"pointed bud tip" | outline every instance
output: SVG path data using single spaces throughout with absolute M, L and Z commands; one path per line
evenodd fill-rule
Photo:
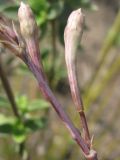
M 84 25 L 84 16 L 80 7 L 79 9 L 72 11 L 68 18 L 67 24 L 65 28 L 64 34 L 65 48 L 67 48 L 68 49 L 70 45 L 73 48 L 70 50 L 74 50 L 74 52 L 75 52 L 81 39 L 83 31 Z
M 67 26 L 68 26 L 72 29 L 82 28 L 82 27 L 84 23 L 84 14 L 82 12 L 81 8 L 78 9 L 72 12 L 68 18 Z
M 22 7 L 22 8 L 26 6 L 26 5 L 22 0 L 20 3 L 20 7 Z
M 29 9 L 30 11 L 30 6 L 22 1 L 21 0 L 20 5 L 18 13 L 19 11 L 22 12 L 26 12 L 27 13 Z M 22 13 L 21 12 L 21 14 L 22 14 Z
M 22 1 L 21 0 L 20 5 L 24 5 L 24 2 Z
M 82 9 L 80 7 L 78 10 L 79 13 L 82 13 Z

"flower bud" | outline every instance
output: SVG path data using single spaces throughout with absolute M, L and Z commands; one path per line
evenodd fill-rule
M 28 6 L 30 5 L 24 4 L 22 1 L 20 7 L 18 11 L 18 15 L 19 19 L 21 32 L 22 36 L 26 39 L 32 37 L 33 37 L 37 34 L 38 37 L 38 30 L 36 22 L 32 11 L 30 7 Z
M 79 114 L 81 119 L 81 121 L 85 136 L 85 140 L 88 145 L 89 147 L 90 145 L 90 136 L 88 127 L 85 115 L 84 110 L 82 99 L 80 92 L 79 87 L 77 76 L 76 67 L 75 65 L 76 61 L 76 55 L 78 47 L 79 44 L 82 36 L 84 21 L 84 16 L 81 11 L 81 9 L 79 9 L 74 11 L 70 14 L 65 30 L 64 34 L 65 48 L 65 58 L 67 66 L 68 76 L 71 92 L 74 103 Z
M 76 60 L 76 54 L 78 46 L 79 45 L 83 30 L 84 21 L 84 17 L 81 11 L 81 9 L 79 9 L 74 11 L 70 14 L 65 30 L 64 34 L 65 48 L 65 58 L 67 66 L 68 75 L 71 91 L 72 96 L 78 112 L 82 112 L 83 110 L 83 105 L 79 89 L 77 76 L 76 73 L 76 68 L 75 64 Z
M 82 100 L 80 94 L 78 83 L 76 72 L 76 68 L 75 64 L 76 60 L 76 54 L 79 43 L 80 45 L 80 40 L 82 35 L 84 22 L 84 17 L 80 9 L 77 10 L 73 11 L 70 15 L 68 19 L 68 21 L 65 30 L 64 34 L 65 48 L 65 58 L 67 66 L 68 76 L 71 90 L 72 96 L 78 112 L 82 112 L 83 110 L 83 105 Z
M 42 70 L 42 62 L 39 61 L 41 61 L 39 47 L 39 39 L 37 23 L 36 24 L 35 18 L 31 9 L 29 6 L 30 5 L 24 4 L 22 1 L 19 9 L 18 11 L 18 15 L 20 24 L 20 28 L 23 39 L 25 40 L 26 48 L 28 51 L 26 56 L 28 56 L 31 60 L 31 62 L 35 64 L 38 69 Z
M 76 54 L 74 53 L 73 52 L 76 52 L 76 50 L 79 44 L 80 44 L 80 40 L 82 35 L 84 23 L 84 16 L 81 11 L 81 9 L 80 9 L 73 11 L 70 15 L 68 19 L 64 34 L 65 47 L 66 53 L 69 49 L 69 52 L 71 52 L 73 53 L 71 54 Z

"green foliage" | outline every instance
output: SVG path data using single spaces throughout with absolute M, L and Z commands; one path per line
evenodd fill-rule
M 41 117 L 43 118 L 30 118 L 26 119 L 24 124 L 26 128 L 27 131 L 29 132 L 33 131 L 32 132 L 36 131 L 40 129 L 43 129 L 47 123 L 46 124 L 47 120 L 45 117 Z
M 4 116 L 3 114 L 0 114 L 0 134 L 11 134 L 13 130 L 13 126 L 15 122 L 16 119 L 13 117 Z
M 17 104 L 19 107 L 19 109 L 22 115 L 26 114 L 30 112 L 42 110 L 48 109 L 49 107 L 49 103 L 42 99 L 35 99 L 31 101 L 24 95 L 20 96 L 17 96 L 16 99 Z
M 50 104 L 47 102 L 45 101 L 47 100 L 39 99 L 35 99 L 31 101 L 30 101 L 26 95 L 22 95 L 20 96 L 16 96 L 15 100 L 16 99 L 17 106 L 20 108 L 18 108 L 21 114 L 24 115 L 30 112 L 30 113 L 34 111 L 36 111 L 43 110 L 43 111 L 49 108 Z M 8 109 L 10 107 L 10 103 L 9 103 L 8 99 L 2 96 L 0 96 L 0 108 L 3 108 Z
M 5 135 L 11 136 L 9 135 L 11 135 L 16 143 L 21 143 L 25 141 L 28 135 L 29 134 L 38 130 L 43 129 L 47 124 L 47 117 L 43 117 L 37 118 L 37 116 L 33 116 L 32 114 L 29 114 L 35 112 L 33 111 L 38 111 L 42 110 L 44 111 L 49 108 L 49 104 L 44 100 L 40 99 L 36 99 L 32 101 L 31 101 L 24 95 L 20 96 L 17 96 L 16 99 L 17 106 L 19 107 L 18 109 L 21 115 L 22 116 L 18 119 L 17 117 L 11 116 L 5 116 L 5 115 L 1 113 L 0 116 L 0 134 Z M 0 96 L 0 107 L 8 109 L 10 106 L 9 101 L 5 98 L 6 97 Z
M 28 98 L 26 96 L 22 95 L 23 96 L 17 96 L 16 98 L 16 102 L 18 106 L 21 113 L 22 114 L 23 114 L 27 113 L 28 103 Z
M 9 136 L 11 135 L 16 143 L 21 143 L 25 141 L 27 137 L 28 134 L 44 128 L 45 127 L 47 123 L 47 119 L 45 117 L 37 118 L 31 117 L 24 119 L 24 122 L 19 119 L 19 120 L 16 118 L 12 116 L 6 116 L 2 114 L 0 114 L 0 134 L 5 135 L 9 135 Z
M 40 99 L 41 100 L 36 99 L 34 100 L 30 103 L 29 102 L 28 112 L 30 112 L 38 110 L 44 110 L 49 108 L 49 106 L 48 102 L 44 101 L 46 100 Z
M 37 0 L 35 1 L 33 0 L 29 0 L 29 2 L 36 16 L 36 17 L 38 24 L 39 25 L 44 24 L 46 22 L 47 18 L 47 11 L 49 6 L 49 2 L 48 4 L 47 0 L 39 0 L 41 1 Z
M 21 121 L 20 119 L 16 119 L 15 123 L 13 125 L 13 129 L 12 136 L 15 142 L 17 143 L 21 143 L 25 141 L 27 137 L 26 129 L 27 129 Z
M 40 25 L 44 23 L 46 23 L 46 21 L 56 19 L 62 12 L 64 5 L 64 1 L 53 1 L 43 0 L 39 0 L 33 1 L 35 0 L 29 0 L 29 4 L 30 4 L 35 14 L 37 19 L 38 25 Z

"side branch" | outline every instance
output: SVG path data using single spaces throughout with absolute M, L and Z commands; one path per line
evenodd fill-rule
M 20 118 L 20 114 L 19 114 L 18 110 L 14 97 L 12 90 L 6 75 L 2 66 L 1 61 L 0 62 L 0 77 L 4 88 L 10 103 L 11 103 L 11 105 L 13 112 L 16 117 Z

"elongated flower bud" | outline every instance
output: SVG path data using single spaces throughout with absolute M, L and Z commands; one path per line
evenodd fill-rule
M 83 30 L 84 22 L 84 16 L 81 11 L 81 9 L 79 9 L 74 11 L 70 14 L 65 30 L 64 34 L 65 48 L 65 58 L 67 66 L 69 82 L 72 96 L 74 103 L 78 112 L 79 112 L 82 124 L 83 130 L 84 128 L 85 135 L 85 139 L 88 145 L 90 146 L 90 137 L 88 128 L 86 118 L 84 112 L 84 110 L 82 100 L 80 93 L 77 77 L 76 70 L 76 65 L 75 63 L 77 50 L 80 43 L 81 38 Z
M 22 1 L 19 9 L 18 11 L 18 15 L 20 24 L 21 33 L 24 38 L 25 39 L 30 38 L 36 36 L 38 36 L 38 30 L 36 22 L 32 11 L 28 4 L 24 4 Z
M 84 23 L 84 16 L 81 11 L 81 9 L 79 9 L 74 11 L 70 14 L 70 15 L 68 19 L 64 34 L 65 48 L 65 52 L 66 52 L 70 55 L 68 56 L 73 56 L 70 58 L 74 59 L 75 57 L 76 52 L 77 48 L 80 43 L 80 41 L 82 36 Z
M 24 39 L 26 43 L 26 47 L 28 51 L 28 54 L 30 55 L 27 55 L 36 66 L 36 67 L 42 71 L 43 69 L 41 60 L 40 56 L 39 45 L 39 39 L 38 28 L 36 23 L 35 18 L 31 9 L 29 5 L 28 4 L 24 4 L 22 1 L 19 9 L 18 11 L 18 15 L 20 24 L 20 28 L 22 36 Z
M 68 19 L 68 21 L 65 30 L 64 34 L 65 48 L 65 57 L 68 71 L 68 75 L 70 83 L 71 91 L 73 98 L 77 107 L 77 110 L 83 110 L 79 107 L 81 106 L 82 108 L 82 103 L 80 99 L 78 103 L 79 96 L 78 89 L 78 85 L 76 81 L 77 81 L 76 71 L 75 62 L 77 50 L 79 43 L 80 45 L 80 40 L 82 35 L 84 22 L 84 17 L 80 9 L 77 10 L 73 11 L 70 15 Z M 76 87 L 75 85 L 76 82 Z

